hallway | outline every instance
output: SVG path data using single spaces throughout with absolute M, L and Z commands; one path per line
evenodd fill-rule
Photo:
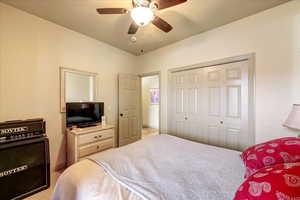
M 142 139 L 144 139 L 150 137 L 159 135 L 159 133 L 158 129 L 148 128 L 143 128 L 142 131 Z

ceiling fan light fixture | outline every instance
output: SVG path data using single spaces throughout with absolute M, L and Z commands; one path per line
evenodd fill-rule
M 146 7 L 135 7 L 131 12 L 131 16 L 135 23 L 139 26 L 144 26 L 150 23 L 154 18 L 154 14 L 152 10 L 150 8 Z

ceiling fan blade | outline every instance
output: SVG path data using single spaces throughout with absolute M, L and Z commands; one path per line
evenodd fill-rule
M 153 24 L 158 28 L 167 33 L 171 31 L 174 28 L 171 25 L 159 17 L 157 15 L 152 22 L 152 24 Z
M 123 8 L 98 8 L 97 11 L 99 14 L 125 14 L 129 11 L 127 9 Z
M 129 34 L 131 35 L 136 33 L 138 31 L 139 27 L 135 22 L 132 22 L 132 23 L 129 28 L 128 33 Z
M 155 1 L 158 7 L 158 10 L 165 9 L 171 7 L 187 2 L 187 0 L 155 0 L 154 3 Z

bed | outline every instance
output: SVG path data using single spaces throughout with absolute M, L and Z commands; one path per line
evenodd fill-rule
M 169 199 L 174 200 L 232 200 L 234 194 L 238 187 L 243 182 L 244 168 L 242 162 L 239 156 L 240 152 L 220 148 L 193 142 L 168 135 L 161 135 L 149 138 L 126 146 L 96 154 L 73 165 L 64 171 L 58 180 L 53 195 L 52 200 L 119 200 L 123 199 L 134 200 L 155 200 L 161 199 L 165 200 Z

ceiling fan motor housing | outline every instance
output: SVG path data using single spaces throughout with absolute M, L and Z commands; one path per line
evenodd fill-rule
M 146 7 L 152 9 L 157 9 L 158 7 L 158 3 L 156 1 L 146 0 L 133 0 L 134 2 L 134 7 Z
M 135 3 L 136 7 L 141 7 L 139 6 L 145 7 L 149 7 L 150 1 L 146 0 L 134 0 L 134 5 Z

